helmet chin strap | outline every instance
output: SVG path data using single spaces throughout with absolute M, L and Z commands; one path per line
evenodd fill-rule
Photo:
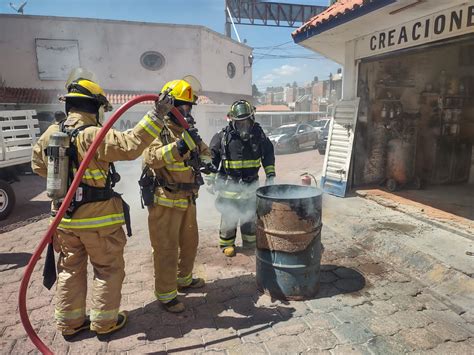
M 103 124 L 105 116 L 105 110 L 104 105 L 101 105 L 96 115 L 97 121 L 100 126 Z

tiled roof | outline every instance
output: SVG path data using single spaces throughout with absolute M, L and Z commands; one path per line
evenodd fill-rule
M 4 88 L 0 88 L 0 103 L 31 104 L 57 104 L 59 97 L 66 92 L 53 89 L 16 88 L 6 87 Z M 127 92 L 119 91 L 109 91 L 107 97 L 110 103 L 115 106 L 120 105 L 144 93 L 132 91 Z M 199 96 L 198 100 L 198 104 L 213 104 L 212 100 L 205 96 Z M 146 102 L 142 104 L 150 104 L 151 100 Z
M 330 22 L 334 20 L 339 19 L 352 13 L 353 11 L 358 9 L 369 4 L 380 2 L 380 0 L 339 0 L 325 10 L 312 18 L 291 34 L 293 37 L 312 28 L 316 28 L 324 23 Z
M 4 88 L 0 88 L 0 103 L 17 103 L 40 104 L 44 104 L 57 103 L 59 96 L 64 93 L 57 90 L 36 89 L 28 88 L 16 88 L 6 87 Z
M 292 111 L 285 105 L 262 105 L 256 107 L 257 112 L 287 112 Z

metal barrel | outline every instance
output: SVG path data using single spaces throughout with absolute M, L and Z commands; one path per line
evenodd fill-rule
M 272 185 L 259 188 L 257 192 L 257 221 L 256 280 L 258 289 L 277 299 L 292 300 L 302 300 L 314 297 L 319 290 L 320 280 L 321 245 L 321 224 L 322 191 L 315 187 L 296 185 Z

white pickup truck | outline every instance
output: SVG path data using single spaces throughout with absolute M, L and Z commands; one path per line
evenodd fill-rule
M 11 184 L 19 180 L 19 174 L 30 169 L 32 149 L 37 140 L 40 131 L 38 125 L 38 120 L 34 117 L 37 113 L 33 110 L 12 110 L 10 111 L 0 111 L 0 220 L 6 219 L 12 211 L 16 201 L 15 195 Z

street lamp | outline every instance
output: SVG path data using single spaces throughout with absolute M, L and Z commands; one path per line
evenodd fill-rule
M 247 57 L 247 60 L 249 65 L 246 65 L 245 55 L 232 51 L 230 52 L 236 55 L 241 56 L 243 60 L 243 72 L 245 75 L 247 69 L 252 67 L 254 57 L 252 53 Z

